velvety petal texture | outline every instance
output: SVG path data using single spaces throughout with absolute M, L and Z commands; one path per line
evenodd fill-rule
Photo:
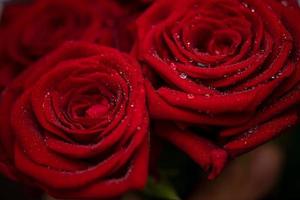
M 201 0 L 157 0 L 137 21 L 138 35 L 134 53 L 143 65 L 145 74 L 148 78 L 146 86 L 151 117 L 157 120 L 167 120 L 174 124 L 169 132 L 164 125 L 158 123 L 155 132 L 174 144 L 187 153 L 205 169 L 210 165 L 214 170 L 210 177 L 216 176 L 225 162 L 227 153 L 232 157 L 248 151 L 261 144 L 266 142 L 280 134 L 284 130 L 293 125 L 299 120 L 300 86 L 300 30 L 298 25 L 300 18 L 300 10 L 295 1 L 255 0 L 213 0 L 209 1 Z M 214 151 L 221 148 L 220 161 L 214 163 Z M 202 148 L 210 159 L 203 159 Z
M 14 81 L 3 93 L 0 104 L 0 130 L 1 152 L 5 152 L 4 158 L 0 158 L 0 171 L 12 178 L 16 177 L 26 183 L 40 187 L 56 198 L 83 199 L 91 198 L 104 199 L 119 196 L 130 190 L 143 188 L 147 179 L 148 163 L 148 117 L 145 102 L 145 95 L 144 82 L 139 64 L 129 56 L 113 49 L 82 42 L 67 43 L 33 65 Z

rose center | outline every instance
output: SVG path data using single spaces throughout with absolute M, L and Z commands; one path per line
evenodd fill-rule
M 107 100 L 104 102 L 103 100 L 100 104 L 96 104 L 91 106 L 85 111 L 85 115 L 89 118 L 98 118 L 106 114 L 109 110 L 110 106 Z
M 207 52 L 207 48 L 208 42 L 211 38 L 212 33 L 208 27 L 198 27 L 192 26 L 190 31 L 186 33 L 187 40 L 190 44 L 191 48 L 192 48 L 196 51 L 201 52 Z
M 214 32 L 210 41 L 208 45 L 208 50 L 210 54 L 219 55 L 231 55 L 235 53 L 238 46 L 240 45 L 241 41 L 241 36 L 236 32 L 232 30 L 226 29 L 227 30 L 222 30 Z

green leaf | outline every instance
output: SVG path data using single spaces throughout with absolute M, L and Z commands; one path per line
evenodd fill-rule
M 131 192 L 127 194 L 122 197 L 122 200 L 143 200 L 142 196 L 137 192 Z
M 151 176 L 148 180 L 147 186 L 146 187 L 143 193 L 147 197 L 153 199 L 153 198 L 167 200 L 181 200 L 177 194 L 175 190 L 169 182 L 165 179 L 158 181 L 154 180 Z

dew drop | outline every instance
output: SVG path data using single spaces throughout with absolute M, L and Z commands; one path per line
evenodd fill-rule
M 109 122 L 113 121 L 111 119 L 111 118 L 108 117 L 107 120 Z
M 134 108 L 134 105 L 132 104 L 129 106 L 132 108 Z
M 174 70 L 176 70 L 176 66 L 175 63 L 171 62 L 170 65 L 170 67 Z
M 253 14 L 255 11 L 255 9 L 252 8 L 251 11 Z
M 185 79 L 187 78 L 187 74 L 185 73 L 181 73 L 180 76 L 180 78 Z
M 137 128 L 138 131 L 142 129 L 141 128 L 139 125 Z
M 249 7 L 247 3 L 244 2 L 242 3 L 245 8 L 248 8 Z
M 154 57 L 160 59 L 161 59 L 160 56 L 159 56 L 157 51 L 154 50 L 152 51 L 151 52 L 153 56 Z
M 287 39 L 287 35 L 285 34 L 283 34 L 282 37 L 283 39 Z
M 243 89 L 246 91 L 250 91 L 255 89 L 255 86 L 251 86 L 253 87 L 247 87 Z
M 197 62 L 196 65 L 200 67 L 205 67 L 206 65 L 200 62 Z
M 194 99 L 196 97 L 192 94 L 187 94 L 187 98 L 190 99 Z
M 175 38 L 179 39 L 180 37 L 181 36 L 177 33 L 173 36 L 175 36 Z
M 211 95 L 207 93 L 208 94 L 204 94 L 205 97 L 210 97 Z
M 257 127 L 255 127 L 250 129 L 249 129 L 247 133 L 250 134 L 254 133 L 255 131 L 256 133 Z
M 50 96 L 50 92 L 48 92 L 45 94 L 45 98 L 48 98 Z

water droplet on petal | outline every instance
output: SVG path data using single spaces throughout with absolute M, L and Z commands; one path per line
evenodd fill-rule
M 207 93 L 208 94 L 204 94 L 205 97 L 210 97 L 211 95 Z
M 45 98 L 48 98 L 50 96 L 50 92 L 48 92 L 45 94 Z
M 219 50 L 215 50 L 215 54 L 218 55 L 222 54 L 221 53 Z
M 250 134 L 254 133 L 255 131 L 256 133 L 257 127 L 255 127 L 250 129 L 249 129 L 247 133 Z
M 141 127 L 139 126 L 138 125 L 137 130 L 141 130 Z
M 172 61 L 170 64 L 170 67 L 174 70 L 176 70 L 176 66 Z
M 242 3 L 244 7 L 248 8 L 249 7 L 247 3 L 244 2 Z
M 152 56 L 154 57 L 159 58 L 159 56 L 155 50 L 153 53 L 152 51 Z
M 194 99 L 196 97 L 192 94 L 187 94 L 187 98 L 190 99 Z
M 285 34 L 283 34 L 282 37 L 283 39 L 287 39 L 287 35 Z
M 185 73 L 181 73 L 180 76 L 180 78 L 185 79 L 187 78 L 187 74 Z
M 186 43 L 188 48 L 189 46 L 190 48 L 191 43 L 189 42 Z
M 132 104 L 129 106 L 132 108 L 135 106 Z
M 179 39 L 180 37 L 181 36 L 177 33 L 175 33 L 174 37 L 175 35 L 175 38 Z
M 205 67 L 206 65 L 200 62 L 197 62 L 196 65 L 200 67 Z

